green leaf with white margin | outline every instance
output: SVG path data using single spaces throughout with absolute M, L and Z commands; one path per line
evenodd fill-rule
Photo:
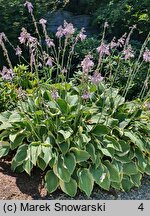
M 122 186 L 121 183 L 122 182 L 111 182 L 111 187 L 113 187 L 115 189 L 120 190 Z
M 66 99 L 70 106 L 73 106 L 77 104 L 79 96 L 78 98 L 78 95 L 68 95 Z
M 32 168 L 33 170 L 33 164 L 30 159 L 31 158 L 27 158 L 23 163 L 23 168 L 26 172 L 26 173 L 30 175 L 31 173 Z
M 28 145 L 26 144 L 22 145 L 18 148 L 18 149 L 14 158 L 16 161 L 17 162 L 19 163 L 24 161 L 26 159 L 27 155 Z
M 140 150 L 143 151 L 145 150 L 144 145 L 144 144 L 140 138 L 138 137 L 136 137 L 138 136 L 130 132 L 126 131 L 125 133 L 124 131 L 124 135 L 130 139 L 131 141 L 132 142 L 139 147 Z
M 69 141 L 59 143 L 58 145 L 61 151 L 64 155 L 68 152 L 70 145 L 70 141 L 68 140 Z
M 148 175 L 150 175 L 150 164 L 147 164 L 146 168 L 145 169 L 145 173 Z
M 69 182 L 64 182 L 60 180 L 60 186 L 63 192 L 67 194 L 72 197 L 74 197 L 76 195 L 77 191 L 77 184 L 75 180 L 71 178 Z
M 124 175 L 122 181 L 122 189 L 125 191 L 129 191 L 134 185 L 131 181 L 129 177 L 129 176 Z
M 114 158 L 118 161 L 122 162 L 123 163 L 130 163 L 131 161 L 131 160 L 128 155 L 121 156 L 115 155 Z M 118 154 L 118 153 L 117 152 L 117 154 Z
M 131 174 L 130 179 L 135 186 L 138 187 L 140 186 L 141 182 L 141 180 L 142 176 L 140 172 L 134 175 L 132 175 Z
M 7 122 L 11 114 L 11 112 L 10 111 L 7 111 L 0 113 L 0 122 L 4 123 Z
M 138 148 L 136 148 L 135 151 L 135 156 L 137 159 L 137 163 L 140 170 L 141 171 L 144 173 L 145 169 L 147 165 L 147 161 L 145 157 L 144 156 L 143 152 Z
M 20 114 L 16 112 L 13 112 L 10 116 L 8 121 L 11 123 L 18 122 L 20 122 L 22 119 Z
M 22 144 L 23 141 L 26 136 L 27 138 L 27 134 L 23 131 L 25 130 L 23 130 L 17 133 L 12 135 L 11 133 L 9 137 L 11 141 L 11 145 L 10 145 L 12 150 L 13 150 Z
M 119 170 L 116 170 L 118 169 L 114 166 L 108 161 L 105 161 L 103 162 L 104 164 L 107 168 L 110 174 L 110 181 L 116 182 L 120 182 L 121 181 L 120 177 Z
M 110 179 L 110 175 L 108 170 L 106 166 L 103 165 L 104 169 L 104 172 L 100 179 L 101 183 L 99 185 L 105 190 L 109 191 L 110 187 L 110 182 L 111 184 Z
M 113 148 L 107 147 L 109 148 L 102 148 L 100 149 L 103 154 L 104 155 L 105 155 L 112 158 L 114 157 L 115 150 Z
M 56 176 L 60 179 L 65 182 L 69 182 L 70 181 L 71 175 L 68 170 L 67 167 L 64 163 L 63 159 L 60 157 L 59 157 L 57 162 L 54 164 L 53 169 L 54 172 Z
M 121 152 L 117 152 L 117 155 L 121 157 L 121 156 L 125 156 L 127 153 L 128 155 L 128 153 L 130 150 L 130 146 L 127 141 L 126 143 L 124 140 L 120 140 L 118 141 L 121 147 Z
M 44 171 L 46 169 L 47 165 L 43 159 L 44 158 L 38 157 L 37 164 L 37 165 L 40 169 Z
M 10 123 L 6 122 L 0 125 L 0 131 L 3 130 L 12 128 L 12 125 Z
M 109 147 L 114 149 L 118 151 L 121 151 L 122 149 L 120 144 L 114 137 L 106 135 L 107 136 L 105 136 L 103 141 L 105 145 L 108 145 L 105 147 L 109 148 Z
M 17 151 L 15 156 L 12 161 L 11 166 L 12 171 L 15 171 L 17 167 L 18 167 L 23 164 L 24 161 L 27 157 L 28 145 L 23 144 L 25 145 L 20 146 Z
M 59 180 L 57 176 L 56 176 L 52 170 L 51 170 L 47 171 L 47 172 L 45 176 L 45 186 L 48 192 L 50 193 L 54 192 L 57 188 L 59 184 Z
M 88 143 L 86 146 L 86 150 L 90 155 L 91 159 L 93 162 L 94 164 L 96 160 L 96 158 L 95 149 L 93 143 Z
M 29 149 L 28 150 L 30 155 L 29 156 L 32 163 L 36 166 L 37 160 L 39 155 L 41 154 L 42 150 L 41 146 L 41 142 L 33 142 L 29 145 Z
M 77 163 L 84 161 L 87 161 L 90 157 L 90 155 L 87 151 L 83 150 L 73 147 L 71 149 L 70 147 L 70 152 L 73 152 L 76 158 Z
M 66 140 L 72 135 L 73 131 L 71 128 L 67 130 L 59 130 L 58 133 L 62 134 L 64 138 L 64 140 Z
M 5 156 L 9 153 L 10 147 L 10 146 L 9 142 L 4 141 L 0 141 L 0 158 Z
M 59 97 L 56 101 L 60 110 L 63 114 L 67 114 L 69 110 L 69 107 L 66 101 L 60 98 Z
M 79 187 L 81 190 L 85 192 L 88 197 L 89 197 L 93 189 L 94 181 L 94 180 L 91 173 L 90 173 L 88 169 L 84 168 L 85 169 L 79 169 L 78 171 Z
M 64 157 L 64 163 L 69 171 L 70 175 L 71 174 L 73 173 L 76 166 L 76 159 L 73 153 L 67 153 Z
M 129 162 L 131 163 L 127 163 L 123 164 L 123 173 L 127 175 L 133 175 L 138 173 L 139 172 L 137 167 L 135 163 L 133 162 Z
M 103 177 L 104 171 L 104 167 L 101 165 L 100 165 L 97 167 L 94 166 L 96 165 L 92 165 L 89 170 L 90 170 L 90 174 L 91 173 L 93 177 L 95 182 L 96 182 L 99 186 Z
M 96 136 L 102 136 L 107 134 L 111 131 L 110 130 L 107 126 L 100 124 L 98 124 L 95 126 L 94 127 L 91 131 L 92 134 Z
M 52 158 L 52 149 L 51 145 L 44 145 L 44 143 L 41 147 L 41 149 L 43 153 L 43 157 L 42 158 L 46 164 L 47 166 L 49 162 Z

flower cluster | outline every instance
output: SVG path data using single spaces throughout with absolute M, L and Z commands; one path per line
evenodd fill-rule
M 1 72 L 0 70 L 0 75 L 1 75 L 3 79 L 8 80 L 12 80 L 12 79 L 14 75 L 12 69 L 8 69 L 8 68 L 4 66 L 2 70 Z
M 55 45 L 53 41 L 54 40 L 48 37 L 45 39 L 45 41 L 46 43 L 49 48 L 51 47 L 55 47 Z
M 42 18 L 42 19 L 39 20 L 39 22 L 42 26 L 45 33 L 46 27 L 47 20 L 46 20 Z
M 33 10 L 33 6 L 31 2 L 27 1 L 26 1 L 24 5 L 26 8 L 27 6 L 28 12 L 32 14 Z
M 79 38 L 81 41 L 82 41 L 86 39 L 87 35 L 84 34 L 85 30 L 83 27 L 77 36 L 76 40 L 78 41 Z
M 51 95 L 53 99 L 54 100 L 55 100 L 59 97 L 58 90 L 54 88 L 51 93 Z
M 59 38 L 63 37 L 64 36 L 69 37 L 74 34 L 75 30 L 75 28 L 74 28 L 72 23 L 67 23 L 65 20 L 64 22 L 64 26 L 62 26 L 64 27 L 60 26 L 57 28 L 56 37 Z
M 92 83 L 96 85 L 97 85 L 105 78 L 101 76 L 101 74 L 97 71 L 95 71 L 93 75 L 94 76 L 90 76 L 89 79 L 91 82 Z
M 87 74 L 88 74 L 88 73 L 92 68 L 94 66 L 94 62 L 90 59 L 92 59 L 92 56 L 90 55 L 86 55 L 82 62 L 81 63 L 82 71 Z
M 145 50 L 143 54 L 143 58 L 145 62 L 150 62 L 150 52 L 147 48 L 147 50 Z
M 17 56 L 21 56 L 22 52 L 21 48 L 18 46 L 17 46 L 16 50 L 16 54 Z
M 90 97 L 91 96 L 89 91 L 87 90 L 85 90 L 82 95 L 81 97 L 83 98 L 81 99 L 88 100 Z
M 133 51 L 131 47 L 132 46 L 129 47 L 123 51 L 125 61 L 126 60 L 134 57 Z
M 44 51 L 43 56 L 46 66 L 52 67 L 53 66 L 53 62 L 51 57 L 45 52 Z
M 102 57 L 105 55 L 110 55 L 109 49 L 109 45 L 107 45 L 103 43 L 97 48 L 97 51 L 100 55 Z
M 21 44 L 23 44 L 28 43 L 26 44 L 31 43 L 36 43 L 37 42 L 37 38 L 31 36 L 31 34 L 27 32 L 28 31 L 24 28 L 22 28 L 22 30 L 20 34 L 20 38 L 19 36 L 18 38 Z

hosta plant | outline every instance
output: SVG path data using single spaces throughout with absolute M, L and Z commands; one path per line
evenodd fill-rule
M 75 196 L 78 187 L 89 197 L 95 183 L 105 190 L 109 190 L 111 187 L 116 189 L 127 190 L 134 186 L 139 187 L 143 173 L 150 174 L 150 125 L 147 119 L 149 115 L 149 110 L 141 101 L 125 102 L 124 98 L 118 94 L 118 90 L 109 87 L 102 83 L 96 87 L 92 84 L 89 85 L 90 99 L 84 99 L 80 92 L 81 85 L 75 86 L 70 83 L 65 84 L 42 85 L 30 96 L 18 104 L 18 109 L 12 112 L 8 111 L 1 113 L 0 118 L 0 142 L 1 146 L 0 151 L 0 157 L 5 156 L 13 150 L 16 150 L 12 162 L 12 170 L 21 172 L 25 171 L 30 175 L 34 165 L 45 171 L 45 186 L 50 194 L 60 187 L 66 193 L 71 196 Z
M 0 44 L 3 50 L 10 68 L 3 67 L 2 71 L 0 72 L 3 83 L 14 85 L 20 98 L 16 100 L 15 107 L 11 110 L 8 109 L 0 113 L 0 157 L 4 157 L 13 152 L 11 166 L 13 171 L 21 172 L 26 171 L 30 176 L 35 165 L 45 172 L 45 186 L 48 192 L 52 193 L 58 188 L 70 196 L 75 196 L 78 188 L 89 197 L 95 184 L 106 190 L 113 188 L 126 191 L 135 186 L 139 187 L 143 173 L 150 174 L 150 107 L 148 86 L 149 76 L 149 68 L 145 79 L 144 84 L 141 90 L 139 99 L 132 101 L 127 101 L 126 97 L 129 90 L 133 83 L 134 78 L 140 68 L 141 64 L 149 64 L 150 60 L 150 51 L 146 47 L 150 38 L 148 37 L 142 48 L 138 59 L 134 59 L 134 54 L 129 42 L 130 36 L 135 26 L 132 27 L 128 36 L 124 36 L 117 40 L 113 40 L 107 45 L 104 40 L 105 30 L 109 24 L 105 23 L 103 37 L 99 46 L 96 51 L 97 60 L 89 52 L 82 60 L 76 72 L 72 70 L 72 61 L 77 43 L 86 39 L 85 30 L 81 29 L 80 33 L 75 33 L 75 29 L 72 24 L 65 21 L 63 26 L 58 27 L 56 34 L 56 42 L 48 36 L 46 29 L 46 19 L 39 20 L 39 23 L 42 27 L 44 35 L 42 38 L 39 34 L 38 25 L 33 14 L 33 5 L 28 1 L 25 3 L 33 20 L 38 38 L 34 37 L 23 27 L 19 39 L 22 49 L 18 46 L 15 50 L 19 60 L 29 64 L 29 67 L 21 65 L 13 69 L 5 44 L 6 42 L 10 43 L 4 33 L 0 33 Z M 120 72 L 120 63 L 129 66 L 129 75 L 125 87 L 121 92 L 119 88 L 114 88 L 114 84 Z M 29 57 L 27 61 L 22 56 L 24 46 L 29 53 Z M 118 64 L 113 68 L 112 61 L 115 58 Z M 106 69 L 104 78 L 100 73 Z

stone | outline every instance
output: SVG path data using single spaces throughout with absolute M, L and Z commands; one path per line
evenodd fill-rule
M 68 23 L 72 23 L 76 29 L 77 28 L 79 30 L 83 27 L 85 28 L 86 32 L 86 34 L 90 36 L 91 35 L 96 33 L 96 31 L 90 24 L 91 20 L 91 16 L 89 15 L 75 15 L 71 12 L 67 11 L 60 9 L 62 10 L 55 11 L 51 13 L 50 11 L 46 16 L 47 22 L 47 28 L 49 32 L 51 32 L 56 33 L 58 26 L 63 25 L 65 19 Z

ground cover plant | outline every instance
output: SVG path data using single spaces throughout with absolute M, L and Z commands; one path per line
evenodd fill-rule
M 46 20 L 42 18 L 37 22 L 34 17 L 32 4 L 26 0 L 25 4 L 33 20 L 37 37 L 33 37 L 24 27 L 18 39 L 20 43 L 16 48 L 12 45 L 4 33 L 0 33 L 0 44 L 7 61 L 7 66 L 3 66 L 1 71 L 0 86 L 0 90 L 1 94 L 0 99 L 0 157 L 5 157 L 10 154 L 12 155 L 12 170 L 18 172 L 26 172 L 32 176 L 32 171 L 36 166 L 45 172 L 45 186 L 48 192 L 52 193 L 59 187 L 62 191 L 71 196 L 75 196 L 78 190 L 85 192 L 89 197 L 95 184 L 106 190 L 112 188 L 125 191 L 129 190 L 134 186 L 138 187 L 144 174 L 150 174 L 150 101 L 149 78 L 150 52 L 148 48 L 149 44 L 149 34 L 142 47 L 138 56 L 133 51 L 130 42 L 130 38 L 135 26 L 130 29 L 128 35 L 124 35 L 120 38 L 106 43 L 105 38 L 105 33 L 109 25 L 105 22 L 103 35 L 99 45 L 93 54 L 87 53 L 74 72 L 72 66 L 76 44 L 86 41 L 86 34 L 84 28 L 77 32 L 72 24 L 65 21 L 63 26 L 59 26 L 57 30 L 55 39 L 50 38 L 46 29 Z M 143 85 L 136 99 L 131 101 L 127 100 L 127 95 L 134 82 L 135 75 L 144 67 L 146 67 L 145 77 Z M 121 89 L 121 84 L 116 87 L 115 83 L 120 73 L 120 64 L 124 69 L 129 71 L 125 87 Z M 9 55 L 6 48 L 6 44 L 10 44 L 20 62 L 19 66 L 13 67 Z M 23 56 L 24 49 L 30 54 L 26 60 Z M 39 27 L 43 28 L 43 35 L 39 35 Z

